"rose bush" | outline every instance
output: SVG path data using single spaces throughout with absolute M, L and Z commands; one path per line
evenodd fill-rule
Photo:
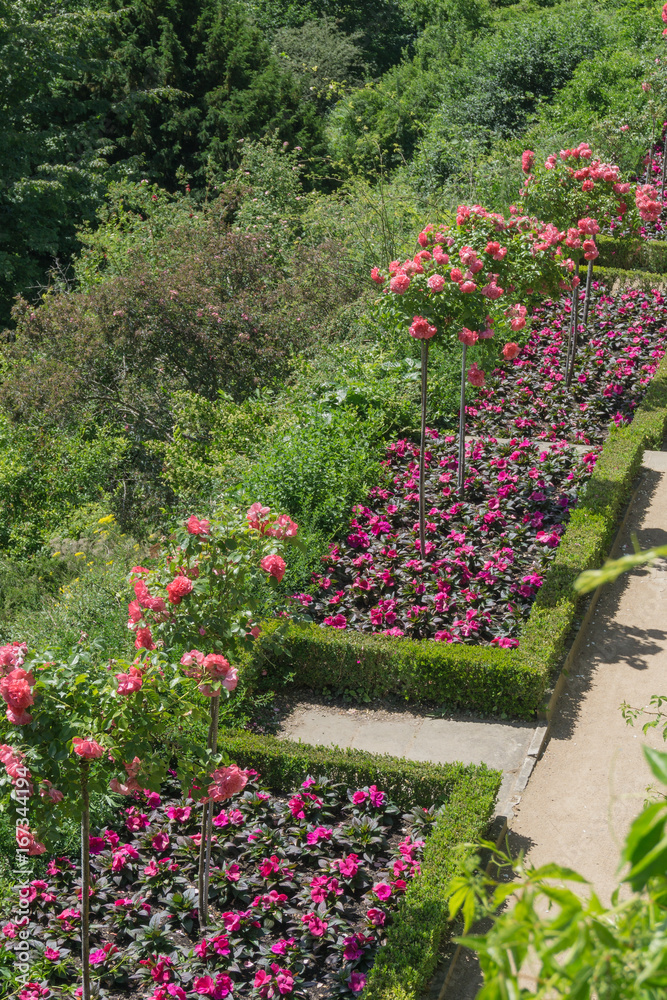
M 429 342 L 440 329 L 442 340 L 458 339 L 462 345 L 461 386 L 460 390 L 458 488 L 460 499 L 464 499 L 465 477 L 465 387 L 468 349 L 479 342 L 488 342 L 493 338 L 495 321 L 515 332 L 526 326 L 527 309 L 521 300 L 568 284 L 564 276 L 573 265 L 558 245 L 562 236 L 555 228 L 515 214 L 508 220 L 477 205 L 470 207 L 463 205 L 457 209 L 456 225 L 426 226 L 417 238 L 422 249 L 412 259 L 390 262 L 386 276 L 374 267 L 370 278 L 383 289 L 378 301 L 378 318 L 399 335 L 412 316 L 408 333 L 421 342 L 421 450 L 419 474 L 419 545 L 422 552 L 425 548 L 424 454 L 426 446 L 427 372 Z M 477 387 L 484 384 L 485 374 L 475 360 L 467 375 L 467 381 Z
M 523 208 L 529 214 L 548 219 L 564 231 L 576 227 L 579 219 L 592 217 L 612 228 L 622 222 L 625 228 L 638 229 L 639 219 L 635 206 L 634 185 L 622 179 L 618 165 L 605 163 L 595 157 L 589 143 L 581 142 L 577 147 L 550 154 L 545 161 L 537 160 L 534 155 L 530 160 L 522 160 L 522 167 L 527 175 L 519 194 Z
M 277 514 L 257 501 L 245 513 L 234 507 L 221 507 L 209 521 L 193 515 L 161 545 L 154 568 L 135 566 L 130 574 L 135 597 L 128 607 L 129 627 L 135 631 L 137 649 L 155 650 L 157 642 L 170 652 L 178 650 L 187 674 L 198 680 L 198 691 L 210 700 L 208 748 L 212 764 L 216 758 L 220 694 L 227 696 L 237 687 L 238 675 L 233 660 L 259 637 L 259 626 L 253 617 L 266 582 L 274 586 L 282 580 L 287 565 L 279 552 L 296 542 L 298 526 L 287 514 Z M 212 810 L 208 799 L 203 806 L 200 848 L 199 917 L 202 927 L 207 923 L 207 885 L 210 863 Z M 272 645 L 281 638 L 277 635 L 270 640 Z M 203 645 L 207 652 L 194 647 Z M 131 682 L 123 678 L 124 687 Z

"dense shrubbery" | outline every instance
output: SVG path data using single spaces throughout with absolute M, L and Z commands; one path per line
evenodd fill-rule
M 272 134 L 301 151 L 308 185 L 331 193 L 345 177 L 356 185 L 360 168 L 375 185 L 377 164 L 406 171 L 413 186 L 439 194 L 454 187 L 471 200 L 479 200 L 470 189 L 496 175 L 490 144 L 530 127 L 542 137 L 589 138 L 592 118 L 602 124 L 596 139 L 604 155 L 622 117 L 642 139 L 649 137 L 661 112 L 662 93 L 656 79 L 649 94 L 638 87 L 650 75 L 653 41 L 659 38 L 651 20 L 652 0 L 618 0 L 602 8 L 586 0 L 490 4 L 485 0 L 441 0 L 431 7 L 417 1 L 367 0 L 363 5 L 317 0 L 297 6 L 289 0 L 268 3 L 198 0 L 186 14 L 175 3 L 66 0 L 55 10 L 43 0 L 24 0 L 0 5 L 0 48 L 8 70 L 0 96 L 3 113 L 1 166 L 5 183 L 0 199 L 4 222 L 0 240 L 0 320 L 7 321 L 13 294 L 18 291 L 35 301 L 51 266 L 60 276 L 81 243 L 80 226 L 95 226 L 108 185 L 147 180 L 198 203 L 209 199 L 241 161 L 242 142 Z M 629 169 L 643 152 L 640 141 L 629 145 Z M 413 187 L 410 198 L 417 212 L 420 200 Z

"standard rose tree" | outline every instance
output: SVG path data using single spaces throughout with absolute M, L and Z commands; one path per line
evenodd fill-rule
M 465 489 L 465 380 L 476 386 L 484 385 L 484 371 L 476 359 L 468 369 L 469 349 L 477 345 L 480 361 L 491 356 L 488 343 L 498 331 L 516 332 L 526 326 L 527 302 L 538 294 L 548 293 L 571 284 L 570 272 L 575 266 L 560 247 L 561 235 L 556 229 L 515 214 L 508 220 L 479 206 L 459 206 L 455 225 L 427 226 L 418 236 L 419 250 L 411 260 L 390 262 L 387 274 L 374 267 L 370 277 L 382 290 L 378 300 L 378 313 L 385 325 L 399 336 L 407 332 L 421 344 L 421 373 L 420 533 L 419 550 L 425 554 L 424 473 L 425 453 L 428 351 L 430 341 L 437 337 L 441 343 L 451 345 L 457 341 L 462 345 L 461 397 L 459 421 L 459 452 L 458 489 L 462 497 Z
M 195 681 L 199 692 L 210 700 L 208 742 L 209 764 L 216 758 L 220 695 L 228 697 L 238 684 L 238 673 L 234 663 L 242 652 L 259 638 L 259 627 L 254 617 L 262 590 L 267 581 L 274 586 L 280 583 L 286 570 L 283 554 L 288 546 L 297 542 L 298 525 L 286 514 L 277 514 L 257 501 L 245 513 L 235 508 L 224 508 L 209 520 L 193 516 L 163 545 L 155 568 L 134 567 L 130 577 L 135 597 L 128 607 L 129 627 L 135 631 L 135 647 L 149 651 L 160 645 L 167 651 L 186 649 L 179 661 L 185 676 Z M 201 927 L 206 926 L 212 812 L 207 798 L 203 804 L 199 881 L 199 918 Z M 123 675 L 123 689 L 139 684 L 141 679 Z
M 619 166 L 596 159 L 588 143 L 582 141 L 577 147 L 549 155 L 544 162 L 536 162 L 535 154 L 527 149 L 522 156 L 522 169 L 527 176 L 519 193 L 523 208 L 532 215 L 549 219 L 562 230 L 563 241 L 576 265 L 577 285 L 581 259 L 587 261 L 587 274 L 582 324 L 587 325 L 590 302 L 593 262 L 600 255 L 594 239 L 603 224 L 611 230 L 621 225 L 632 233 L 638 231 L 640 220 L 654 203 L 657 193 L 651 188 L 645 196 L 635 193 L 635 206 L 632 197 L 633 185 L 621 179 Z M 577 340 L 579 293 L 572 295 L 572 316 L 569 348 L 566 360 L 566 385 L 571 385 Z
M 99 666 L 88 652 L 80 651 L 64 662 L 45 656 L 29 655 L 24 643 L 0 648 L 0 692 L 5 700 L 7 721 L 15 728 L 15 738 L 0 747 L 0 759 L 7 773 L 1 789 L 4 807 L 17 816 L 18 850 L 29 856 L 41 855 L 62 833 L 64 819 L 80 819 L 82 871 L 81 944 L 83 1000 L 90 998 L 89 965 L 89 792 L 106 794 L 110 790 L 128 794 L 158 785 L 166 772 L 167 763 L 154 755 L 154 747 L 172 718 L 192 710 L 185 677 L 160 656 L 146 652 L 129 665 L 120 661 Z M 123 761 L 134 761 L 125 765 L 125 784 L 116 778 Z

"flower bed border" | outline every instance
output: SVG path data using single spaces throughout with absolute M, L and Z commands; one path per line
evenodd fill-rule
M 492 817 L 494 804 L 501 781 L 501 773 L 483 765 L 437 764 L 374 754 L 354 749 L 326 748 L 243 732 L 225 731 L 220 735 L 220 746 L 238 765 L 256 767 L 269 787 L 279 791 L 287 791 L 309 773 L 324 769 L 329 777 L 353 785 L 378 784 L 400 806 L 407 809 L 414 805 L 430 806 L 446 797 L 446 808 L 436 822 L 426 844 L 420 874 L 411 883 L 388 930 L 386 946 L 379 952 L 364 991 L 364 999 L 373 1000 L 414 1000 L 427 986 L 435 971 L 442 945 L 451 930 L 446 887 L 459 871 L 466 855 L 464 845 L 476 842 L 485 832 Z
M 617 280 L 624 287 L 639 288 L 644 291 L 649 291 L 653 288 L 667 285 L 667 274 L 640 270 L 627 270 L 620 267 L 595 267 L 593 274 L 593 280 L 604 280 L 611 288 Z
M 667 269 L 667 242 L 659 240 L 625 239 L 620 239 L 610 236 L 597 235 L 596 240 L 600 252 L 595 264 L 595 270 L 599 267 L 615 269 L 648 271 L 657 274 L 664 274 Z
M 292 685 L 320 692 L 345 690 L 370 698 L 399 695 L 407 700 L 428 700 L 485 714 L 532 718 L 544 708 L 545 693 L 557 673 L 573 631 L 581 601 L 571 586 L 580 572 L 598 565 L 608 554 L 646 448 L 661 443 L 667 424 L 667 354 L 662 360 L 631 425 L 612 429 L 584 494 L 573 511 L 565 533 L 528 618 L 519 649 L 508 650 L 479 646 L 444 644 L 366 635 L 358 632 L 324 629 L 317 625 L 289 624 L 283 650 L 273 658 L 275 668 L 290 676 Z M 248 665 L 258 687 L 273 688 L 271 674 L 262 682 L 260 665 Z M 268 621 L 263 627 L 270 630 L 276 625 Z

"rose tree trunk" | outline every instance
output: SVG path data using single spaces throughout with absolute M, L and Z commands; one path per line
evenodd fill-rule
M 212 824 L 213 806 L 209 800 L 203 804 L 199 858 L 198 887 L 198 916 L 200 929 L 204 931 L 208 923 L 208 898 L 211 856 Z M 213 754 L 217 753 L 219 710 L 220 693 L 211 699 L 209 732 L 207 745 Z

